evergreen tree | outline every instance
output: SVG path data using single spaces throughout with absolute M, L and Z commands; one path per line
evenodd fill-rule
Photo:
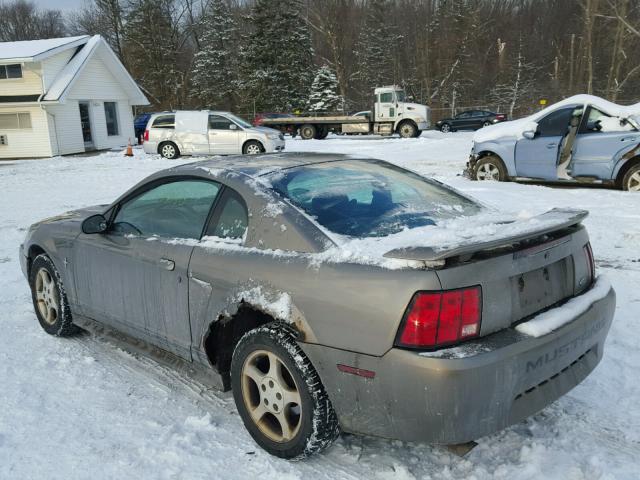
M 193 90 L 198 99 L 207 107 L 230 110 L 234 109 L 238 74 L 237 69 L 237 25 L 225 0 L 212 0 L 204 14 L 201 21 L 202 33 L 200 39 L 201 49 L 195 56 L 192 77 Z
M 308 98 L 309 90 L 313 76 L 312 49 L 309 29 L 301 14 L 301 0 L 280 0 L 276 2 L 269 0 L 257 0 L 250 17 L 253 29 L 246 40 L 246 45 L 241 52 L 242 62 L 242 88 L 247 109 L 256 109 L 256 111 L 289 111 L 305 107 Z
M 318 69 L 311 87 L 311 91 L 307 106 L 307 110 L 315 112 L 333 112 L 343 109 L 344 103 L 342 96 L 338 92 L 339 87 L 337 78 L 334 72 L 328 66 L 324 65 Z
M 131 72 L 157 108 L 176 108 L 183 104 L 181 95 L 184 85 L 184 72 L 180 69 L 179 34 L 177 27 L 174 23 L 173 0 L 131 0 L 124 32 Z
M 375 87 L 389 85 L 397 81 L 395 63 L 397 56 L 397 48 L 399 37 L 394 26 L 389 17 L 393 4 L 388 0 L 369 0 L 363 28 L 360 33 L 356 46 L 357 71 L 356 76 L 359 85 L 360 95 L 365 99 L 369 99 Z

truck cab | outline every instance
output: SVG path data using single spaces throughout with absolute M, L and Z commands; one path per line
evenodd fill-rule
M 427 106 L 408 102 L 405 92 L 401 87 L 393 85 L 393 86 L 378 87 L 374 91 L 374 132 L 378 134 L 387 135 L 397 132 L 402 136 L 418 136 L 420 132 L 429 128 L 430 124 L 430 110 Z M 414 131 L 413 135 L 408 134 Z

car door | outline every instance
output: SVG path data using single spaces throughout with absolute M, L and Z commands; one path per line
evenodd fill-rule
M 241 147 L 240 136 L 245 132 L 239 126 L 229 119 L 221 115 L 213 114 L 209 114 L 209 128 L 208 132 L 209 142 L 209 151 L 213 154 L 241 154 Z
M 189 320 L 187 268 L 195 244 L 199 239 L 221 187 L 219 183 L 193 177 L 172 177 L 143 189 L 114 208 L 109 230 L 106 234 L 89 235 L 81 234 L 76 241 L 74 260 L 78 299 L 82 314 L 103 322 L 136 337 L 152 343 L 187 359 L 191 359 L 191 333 Z
M 394 121 L 396 117 L 396 105 L 393 92 L 379 93 L 379 98 L 377 103 L 376 114 L 376 121 L 382 122 L 387 121 Z
M 640 133 L 630 123 L 621 122 L 619 118 L 611 116 L 593 106 L 589 106 L 580 127 L 575 143 L 573 153 L 569 167 L 570 174 L 575 177 L 594 177 L 600 179 L 612 179 L 616 160 L 620 157 L 619 152 L 637 147 L 640 142 Z
M 453 122 L 453 127 L 458 130 L 463 130 L 471 128 L 472 120 L 472 112 L 462 112 L 455 116 Z
M 194 356 L 206 363 L 207 357 L 200 340 L 211 322 L 225 307 L 233 288 L 238 287 L 234 266 L 236 256 L 244 257 L 241 262 L 246 262 L 247 253 L 243 248 L 249 218 L 246 203 L 238 193 L 225 186 L 216 206 L 201 243 L 195 246 L 189 266 L 189 302 L 191 327 L 194 337 Z
M 558 109 L 548 114 L 538 121 L 538 127 L 533 138 L 522 138 L 517 141 L 515 150 L 516 176 L 553 180 L 558 180 L 557 163 L 563 137 L 567 134 L 570 121 L 576 107 L 572 106 Z

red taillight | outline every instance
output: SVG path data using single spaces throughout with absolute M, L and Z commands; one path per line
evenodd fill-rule
M 143 139 L 145 140 L 143 141 L 149 141 L 149 131 L 147 128 L 144 133 Z
M 497 114 L 496 117 L 497 120 L 504 120 L 506 118 L 504 114 Z
M 439 292 L 417 292 L 414 296 L 406 313 L 396 341 L 397 346 L 417 348 L 432 347 L 452 344 L 478 335 L 480 330 L 481 312 L 481 288 L 477 286 L 463 289 Z
M 587 265 L 589 272 L 590 277 L 589 280 L 590 285 L 595 277 L 595 262 L 590 242 L 589 242 L 583 247 L 587 261 Z

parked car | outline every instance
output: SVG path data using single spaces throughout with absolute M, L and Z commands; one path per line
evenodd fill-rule
M 150 176 L 110 204 L 77 210 L 32 225 L 21 248 L 21 266 L 30 283 L 37 320 L 47 333 L 64 337 L 84 328 L 148 353 L 225 390 L 231 388 L 240 417 L 257 443 L 270 453 L 284 458 L 300 458 L 325 448 L 343 431 L 412 441 L 457 444 L 485 436 L 537 412 L 581 382 L 599 364 L 615 307 L 615 293 L 603 278 L 596 279 L 588 235 L 581 223 L 587 212 L 557 209 L 529 220 L 508 221 L 451 188 L 384 161 L 333 154 L 298 153 L 208 160 L 175 167 Z
M 173 159 L 182 155 L 239 154 L 246 154 L 250 155 L 268 152 L 279 152 L 284 150 L 285 142 L 283 134 L 276 130 L 264 127 L 254 127 L 244 120 L 229 112 L 213 111 L 182 111 L 161 113 L 152 115 L 149 120 L 145 131 L 143 148 L 146 153 L 153 154 L 158 153 L 167 159 Z
M 147 113 L 142 113 L 135 116 L 134 120 L 134 130 L 136 138 L 140 145 L 143 141 L 144 132 L 149 120 L 153 113 L 149 112 L 145 112 Z
M 257 114 L 256 114 L 252 123 L 255 127 L 261 126 L 263 122 L 265 119 L 284 118 L 285 118 L 291 115 L 284 113 L 259 113 Z
M 461 112 L 452 118 L 445 118 L 436 122 L 435 127 L 441 131 L 446 133 L 451 131 L 464 130 L 475 130 L 507 120 L 507 115 L 484 110 L 469 110 Z
M 485 128 L 475 134 L 466 174 L 475 180 L 489 180 L 532 179 L 553 182 L 579 182 L 610 184 L 629 191 L 640 191 L 640 103 L 630 106 L 621 106 L 591 95 L 578 95 L 566 99 L 525 118 Z

